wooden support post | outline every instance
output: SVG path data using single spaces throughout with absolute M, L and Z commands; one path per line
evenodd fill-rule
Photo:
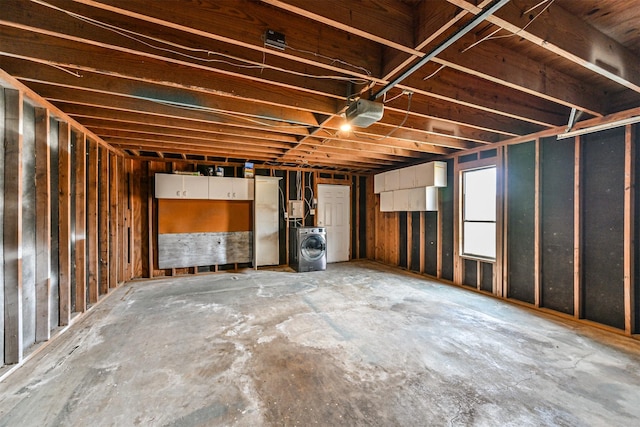
M 87 305 L 87 280 L 86 275 L 87 271 L 86 267 L 87 263 L 86 250 L 86 200 L 87 170 L 86 166 L 87 154 L 86 137 L 83 132 L 73 132 L 74 138 L 75 169 L 76 173 L 75 178 L 75 280 L 76 285 L 75 290 L 75 308 L 76 312 L 85 312 Z
M 109 219 L 109 288 L 115 288 L 118 284 L 118 276 L 119 266 L 122 261 L 118 256 L 119 241 L 119 235 L 118 231 L 119 225 L 118 205 L 119 199 L 119 165 L 118 158 L 115 154 L 111 153 L 109 155 Z
M 541 168 L 540 159 L 540 139 L 536 137 L 535 144 L 535 158 L 534 175 L 535 179 L 534 186 L 534 303 L 536 307 L 540 307 L 541 299 L 541 254 L 540 250 L 541 244 L 541 237 L 540 200 L 540 166 Z
M 59 170 L 59 192 L 58 196 L 59 212 L 59 321 L 61 327 L 70 324 L 71 314 L 71 239 L 71 149 L 70 145 L 71 139 L 70 127 L 68 123 L 62 122 L 59 125 L 58 150 L 59 154 L 58 166 Z
M 507 216 L 506 212 L 507 194 L 506 196 L 507 181 L 506 177 L 508 172 L 507 163 L 507 147 L 500 147 L 498 150 L 498 156 L 496 165 L 497 169 L 497 180 L 496 184 L 497 188 L 496 229 L 496 258 L 495 271 L 496 280 L 494 284 L 494 294 L 500 297 L 508 297 L 507 262 Z
M 152 168 L 150 163 L 147 172 L 148 177 L 147 190 L 147 214 L 148 234 L 147 243 L 148 247 L 147 256 L 147 260 L 148 277 L 150 278 L 154 277 L 154 229 L 153 225 L 154 187 L 154 177 L 151 172 Z
M 454 158 L 454 164 L 453 183 L 449 183 L 453 186 L 454 201 L 453 199 L 453 269 L 453 282 L 461 286 L 463 277 L 463 267 L 464 263 L 460 255 L 461 244 L 462 240 L 462 218 L 460 212 L 460 205 L 462 198 L 462 186 L 460 182 L 460 168 L 458 162 L 460 158 Z
M 3 228 L 4 276 L 4 364 L 11 364 L 20 363 L 23 358 L 23 351 L 22 272 L 22 259 L 21 255 L 22 237 L 22 143 L 23 95 L 20 91 L 11 89 L 4 89 L 5 118 L 4 127 L 4 193 L 3 197 L 4 203 Z
M 635 156 L 633 144 L 633 129 L 631 125 L 627 125 L 625 129 L 625 160 L 624 205 L 624 278 L 624 303 L 625 333 L 629 335 L 635 333 L 634 329 L 635 321 L 635 309 L 634 304 L 635 300 L 633 275 L 634 273 L 634 248 L 633 244 L 635 211 L 634 208 L 634 160 Z
M 0 171 L 0 277 L 1 281 L 0 286 L 0 365 L 4 365 L 5 334 L 4 319 L 4 261 L 4 245 L 3 241 L 4 213 L 4 201 L 3 197 L 4 181 L 4 173 Z M 0 165 L 4 165 L 4 155 L 5 125 L 5 100 L 4 89 L 0 86 Z
M 110 193 L 109 176 L 109 153 L 107 149 L 100 147 L 99 151 L 100 167 L 98 193 L 99 231 L 99 295 L 107 294 L 109 290 L 110 272 L 110 256 L 109 251 L 110 241 L 109 226 L 110 212 L 109 197 Z
M 582 317 L 581 290 L 581 214 L 581 162 L 581 139 L 579 135 L 575 139 L 574 176 L 574 276 L 574 317 L 578 319 Z
M 50 293 L 51 279 L 50 275 L 51 253 L 51 186 L 50 135 L 50 123 L 48 110 L 43 108 L 35 108 L 35 158 L 36 207 L 36 268 L 35 275 L 36 297 L 36 342 L 47 341 L 50 337 Z
M 87 288 L 88 286 L 88 300 L 90 304 L 95 304 L 98 300 L 99 293 L 98 284 L 99 268 L 98 239 L 99 238 L 98 227 L 98 146 L 97 142 L 89 139 L 88 143 L 87 186 L 86 242 L 87 246 L 87 255 L 88 277 Z

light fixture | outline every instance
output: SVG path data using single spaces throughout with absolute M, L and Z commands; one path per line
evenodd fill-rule
M 352 127 L 350 123 L 349 122 L 345 120 L 340 126 L 340 131 L 343 132 L 347 132 L 351 131 Z
M 579 129 L 563 133 L 558 135 L 557 138 L 559 140 L 570 138 L 572 137 L 586 134 L 610 129 L 640 122 L 640 116 L 634 116 L 616 121 Z

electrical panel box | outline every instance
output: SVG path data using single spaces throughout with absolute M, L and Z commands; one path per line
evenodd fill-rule
M 303 218 L 304 214 L 304 208 L 303 201 L 301 200 L 290 200 L 289 205 L 288 218 Z

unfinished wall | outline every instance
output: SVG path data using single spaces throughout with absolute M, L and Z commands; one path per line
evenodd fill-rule
M 226 264 L 200 265 L 183 268 L 158 268 L 158 232 L 162 224 L 158 224 L 158 199 L 154 198 L 155 174 L 178 171 L 199 172 L 205 176 L 207 167 L 223 166 L 225 177 L 243 177 L 243 165 L 214 164 L 180 160 L 172 161 L 125 160 L 130 170 L 128 187 L 131 193 L 131 235 L 132 243 L 130 251 L 131 263 L 131 277 L 154 277 L 193 274 L 252 266 L 247 262 Z M 316 224 L 316 218 L 312 211 L 318 184 L 348 185 L 351 189 L 351 259 L 365 258 L 367 254 L 368 177 L 359 175 L 317 171 L 298 168 L 262 167 L 257 164 L 254 171 L 255 175 L 280 177 L 279 218 L 279 264 L 288 265 L 288 226 L 312 226 Z M 297 219 L 285 219 L 284 213 L 289 201 L 301 198 L 304 200 L 304 217 Z M 253 204 L 246 201 L 242 207 L 248 212 Z M 171 219 L 165 216 L 164 221 Z
M 62 326 L 66 326 L 98 301 L 112 287 L 133 277 L 126 272 L 118 278 L 111 278 L 109 273 L 119 265 L 118 259 L 129 252 L 124 240 L 110 241 L 99 236 L 109 235 L 110 224 L 116 229 L 125 221 L 126 211 L 117 207 L 113 212 L 109 203 L 110 180 L 122 180 L 125 170 L 111 167 L 123 157 L 112 153 L 87 135 L 85 130 L 51 113 L 46 102 L 19 89 L 0 88 L 0 208 L 0 334 L 0 376 L 7 366 L 20 363 L 37 345 L 50 339 Z M 100 246 L 104 253 L 97 253 Z
M 636 208 L 640 200 L 640 174 L 635 170 L 640 164 L 638 124 L 565 140 L 549 137 L 461 155 L 448 160 L 448 187 L 440 190 L 440 206 L 437 213 L 382 213 L 379 209 L 379 197 L 372 194 L 370 202 L 375 225 L 375 250 L 371 253 L 376 260 L 446 280 L 481 291 L 580 320 L 586 320 L 629 335 L 640 333 L 640 223 Z M 492 162 L 498 166 L 498 214 L 497 261 L 492 262 L 460 257 L 455 243 L 459 235 L 459 189 L 457 181 L 459 170 Z M 437 269 L 433 268 L 431 246 L 437 247 Z M 415 260 L 416 255 L 425 259 L 418 270 Z

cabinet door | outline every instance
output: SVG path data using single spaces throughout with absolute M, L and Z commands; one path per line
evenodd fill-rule
M 208 177 L 209 181 L 208 192 L 208 199 L 227 200 L 231 200 L 233 197 L 233 182 L 234 178 L 222 177 Z
M 409 195 L 410 189 L 403 189 L 401 190 L 397 190 L 393 192 L 393 211 L 409 211 Z
M 200 176 L 190 176 L 186 175 L 182 177 L 183 179 L 183 198 L 190 199 L 209 199 L 209 181 L 208 177 Z
M 400 170 L 392 170 L 394 171 L 389 171 L 385 173 L 385 191 L 391 191 L 399 189 L 400 180 L 399 171 Z
M 399 189 L 407 189 L 416 187 L 415 183 L 416 179 L 416 173 L 417 169 L 415 166 L 411 166 L 399 170 Z
M 375 175 L 374 176 L 374 193 L 377 194 L 381 193 L 381 192 L 385 191 L 385 174 L 387 173 L 380 173 Z
M 245 178 L 234 178 L 232 182 L 232 199 L 237 200 L 254 200 L 254 180 Z
M 394 192 L 390 191 L 386 192 L 381 192 L 380 195 L 380 211 L 383 212 L 392 212 L 393 208 Z
M 156 198 L 164 198 L 171 199 L 184 198 L 183 193 L 184 190 L 183 185 L 183 176 L 179 175 L 155 173 L 155 194 Z

